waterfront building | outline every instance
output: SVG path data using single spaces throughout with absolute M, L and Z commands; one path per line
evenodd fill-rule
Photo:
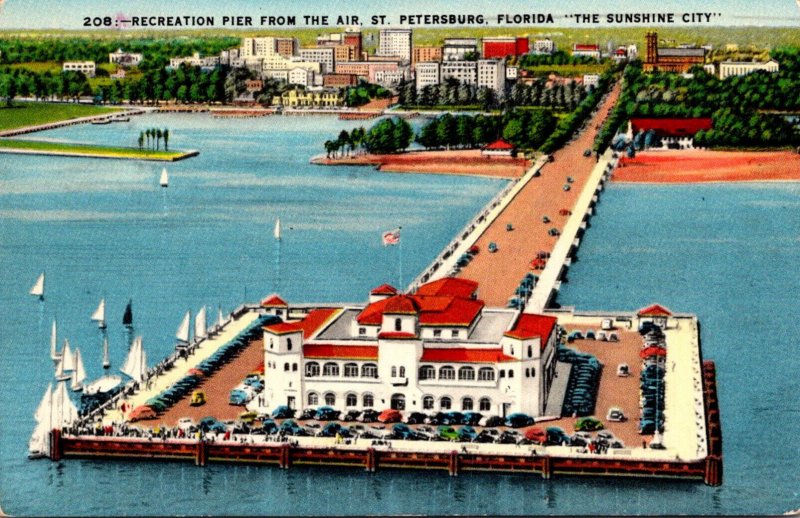
M 215 56 L 201 57 L 199 52 L 195 52 L 191 57 L 177 57 L 171 58 L 169 67 L 174 69 L 179 67 L 183 64 L 204 69 L 212 69 L 220 65 L 220 56 Z
M 761 70 L 776 74 L 779 70 L 779 64 L 776 60 L 771 60 L 766 62 L 742 62 L 724 61 L 719 64 L 719 77 L 723 80 L 731 76 L 740 76 L 749 74 Z
M 353 74 L 340 74 L 335 73 L 331 74 L 327 74 L 323 75 L 323 87 L 340 88 L 355 86 L 358 84 L 358 76 Z
M 527 37 L 484 37 L 482 40 L 482 52 L 481 54 L 484 59 L 489 59 L 504 58 L 510 56 L 520 56 L 529 52 L 529 41 Z
M 380 29 L 379 46 L 376 55 L 387 57 L 397 57 L 410 64 L 412 56 L 412 29 Z
M 383 84 L 378 81 L 389 80 L 389 84 L 382 86 L 390 86 L 399 76 L 406 80 L 410 75 L 410 70 L 408 66 L 401 65 L 397 60 L 392 61 L 369 61 L 337 62 L 335 66 L 335 72 L 338 74 L 351 74 L 365 80 L 370 83 Z
M 477 38 L 446 38 L 444 42 L 442 53 L 442 61 L 463 61 L 467 54 L 477 54 L 478 47 Z
M 431 412 L 439 410 L 477 411 L 504 416 L 514 412 L 524 412 L 533 416 L 542 416 L 556 365 L 557 326 L 555 317 L 524 313 L 506 308 L 487 308 L 477 296 L 477 283 L 465 279 L 446 278 L 420 286 L 415 294 L 403 294 L 387 284 L 374 289 L 365 306 L 334 306 L 312 310 L 299 319 L 264 327 L 265 408 L 287 405 L 297 408 L 327 405 L 340 410 L 372 408 Z M 263 309 L 267 314 L 279 310 L 292 315 L 295 309 L 288 305 Z
M 511 157 L 514 153 L 515 147 L 511 144 L 501 138 L 481 148 L 481 155 L 490 157 L 495 156 Z
M 237 48 L 227 49 L 220 52 L 220 64 L 225 65 L 233 66 L 232 62 L 236 61 L 240 59 L 241 48 Z
M 109 63 L 118 65 L 122 67 L 129 67 L 138 65 L 143 60 L 143 54 L 139 53 L 134 53 L 124 52 L 120 47 L 117 51 L 109 54 Z
M 652 130 L 660 140 L 662 147 L 675 147 L 686 149 L 693 147 L 693 139 L 696 133 L 701 130 L 708 131 L 713 127 L 711 118 L 632 118 L 629 122 L 628 137 L 632 138 L 641 131 L 645 133 Z
M 441 82 L 441 64 L 438 62 L 418 62 L 415 66 L 415 84 L 417 91 L 423 90 L 426 86 L 437 85 Z
M 601 58 L 600 48 L 599 44 L 581 44 L 577 43 L 573 45 L 572 55 L 577 57 L 582 56 L 590 57 L 595 59 L 599 61 Z
M 504 59 L 482 59 L 477 62 L 476 76 L 477 78 L 477 86 L 489 88 L 495 91 L 498 97 L 504 97 L 505 91 L 506 68 Z
M 76 61 L 74 62 L 64 62 L 62 66 L 62 71 L 74 71 L 83 73 L 86 77 L 95 77 L 96 71 L 96 65 L 94 61 Z
M 477 61 L 465 61 L 444 61 L 441 65 L 441 80 L 443 81 L 449 78 L 453 78 L 458 80 L 463 84 L 475 85 L 477 81 Z
M 332 89 L 311 89 L 303 90 L 295 88 L 287 91 L 273 98 L 273 105 L 278 105 L 286 107 L 313 107 L 322 108 L 337 107 L 342 105 L 344 101 L 344 97 L 338 90 Z
M 702 66 L 705 63 L 706 49 L 693 47 L 673 48 L 662 48 L 658 46 L 658 37 L 656 31 L 651 31 L 646 34 L 646 54 L 643 66 L 643 70 L 647 72 L 667 72 L 686 73 L 691 68 L 698 65 Z
M 538 40 L 534 40 L 533 47 L 531 53 L 534 54 L 540 55 L 544 54 L 549 55 L 554 53 L 556 49 L 556 44 L 549 38 Z
M 333 72 L 335 68 L 335 52 L 333 47 L 313 47 L 309 48 L 301 48 L 299 51 L 299 56 L 303 61 L 310 62 L 316 62 L 320 64 L 320 73 L 324 74 Z
M 362 35 L 360 27 L 346 27 L 342 39 L 344 45 L 353 48 L 354 59 L 360 59 L 363 51 L 362 40 Z
M 424 62 L 438 62 L 442 60 L 442 47 L 435 46 L 425 47 L 414 46 L 412 50 L 412 64 Z

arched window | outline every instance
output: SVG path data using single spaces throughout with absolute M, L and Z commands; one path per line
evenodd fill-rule
M 528 345 L 527 352 L 528 358 L 532 358 L 533 354 L 532 346 L 530 345 Z
M 493 368 L 489 367 L 481 367 L 478 372 L 478 380 L 483 381 L 494 381 L 495 377 L 495 372 Z
M 346 406 L 349 407 L 355 407 L 357 404 L 357 398 L 356 394 L 352 393 L 348 393 L 346 396 Z
M 396 366 L 392 366 L 391 369 L 391 377 L 393 378 L 397 377 L 397 368 Z
M 400 318 L 396 318 L 394 323 L 395 331 L 399 331 L 398 332 L 402 330 L 402 321 Z
M 466 411 L 470 411 L 473 410 L 473 399 L 469 397 L 465 397 L 462 401 L 462 410 Z
M 397 410 L 405 410 L 405 396 L 399 393 L 391 395 L 391 408 Z
M 372 408 L 374 405 L 374 399 L 373 395 L 369 393 L 365 393 L 362 398 L 363 404 L 362 406 L 365 408 Z
M 530 371 L 527 367 L 525 370 L 525 377 L 529 377 L 530 375 Z
M 308 405 L 311 406 L 317 406 L 319 403 L 319 399 L 318 394 L 314 392 L 310 392 L 307 397 Z
M 455 379 L 455 371 L 453 367 L 449 366 L 442 366 L 439 371 L 439 379 L 450 380 Z
M 499 378 L 504 378 L 505 376 L 505 370 L 501 369 L 499 372 Z
M 284 362 L 284 371 L 289 371 L 290 369 L 290 365 L 287 361 L 285 364 Z
M 297 363 L 293 363 L 292 366 L 292 371 L 295 372 L 298 370 L 298 365 Z
M 429 365 L 424 365 L 420 367 L 419 375 L 419 379 L 422 380 L 435 379 L 435 370 L 433 366 Z
M 535 377 L 535 368 L 532 367 L 530 370 L 530 377 Z
M 369 378 L 373 378 L 378 379 L 378 369 L 376 364 L 372 363 L 367 363 L 362 366 L 361 375 L 363 377 Z
M 404 378 L 405 376 L 405 368 L 404 366 L 400 366 L 399 369 L 399 377 Z
M 491 400 L 485 397 L 480 399 L 479 403 L 479 407 L 480 411 L 487 412 L 485 411 L 490 411 L 491 407 Z
M 320 365 L 316 362 L 308 362 L 305 367 L 305 375 L 308 377 L 314 377 L 319 376 L 320 372 Z
M 344 366 L 344 377 L 357 377 L 359 372 L 358 364 L 353 363 L 346 363 Z
M 334 393 L 330 392 L 329 392 L 325 394 L 324 398 L 325 400 L 325 404 L 328 406 L 334 406 L 335 404 L 336 398 Z
M 329 362 L 324 364 L 323 369 L 323 376 L 339 376 L 339 367 L 337 363 Z
M 274 339 L 271 338 L 270 341 L 270 349 L 274 349 Z
M 434 398 L 431 396 L 424 396 L 422 402 L 424 411 L 425 410 L 432 410 L 434 407 Z
M 291 338 L 287 338 L 287 351 L 291 351 L 293 346 Z
M 468 366 L 464 366 L 459 369 L 458 376 L 458 380 L 475 380 L 475 372 L 473 368 Z
M 508 373 L 508 377 L 511 378 L 515 377 L 514 376 L 514 371 L 513 369 L 509 369 Z
M 443 410 L 450 410 L 452 406 L 452 401 L 450 397 L 445 396 L 440 399 L 440 409 Z

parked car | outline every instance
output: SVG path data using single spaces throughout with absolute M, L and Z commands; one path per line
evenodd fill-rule
M 205 392 L 201 390 L 194 390 L 191 396 L 190 406 L 201 406 L 207 402 Z
M 533 427 L 526 430 L 524 436 L 530 443 L 535 444 L 544 445 L 547 439 L 547 435 L 545 431 L 540 427 Z
M 342 418 L 341 420 L 347 422 L 355 421 L 361 415 L 361 411 L 350 409 L 345 414 Z
M 299 420 L 309 420 L 314 419 L 317 411 L 315 408 L 305 408 L 301 413 L 296 419 Z
M 491 415 L 482 418 L 479 423 L 479 426 L 488 427 L 495 427 L 504 425 L 505 421 L 502 417 L 495 415 Z
M 458 432 L 452 426 L 442 425 L 438 427 L 437 431 L 439 438 L 443 440 L 454 441 L 458 439 Z
M 281 405 L 274 409 L 272 413 L 272 417 L 280 419 L 293 418 L 295 414 L 295 410 L 285 405 Z
M 592 441 L 591 436 L 584 432 L 578 432 L 570 436 L 570 441 L 571 445 L 576 446 L 586 446 Z
M 499 431 L 495 429 L 484 429 L 477 435 L 473 442 L 482 443 L 492 443 L 496 442 L 500 435 L 501 435 Z
M 446 425 L 458 425 L 463 423 L 463 413 L 455 411 L 445 413 L 443 418 L 441 424 Z
M 419 440 L 426 440 L 428 441 L 436 439 L 436 431 L 430 427 L 426 426 L 421 426 L 423 427 L 419 427 L 415 430 L 418 436 Z
M 532 425 L 535 421 L 533 417 L 523 413 L 513 413 L 507 417 L 505 421 L 505 425 L 514 428 L 518 428 Z
M 513 430 L 506 430 L 500 434 L 495 443 L 502 444 L 516 444 L 520 442 L 523 438 L 517 431 Z
M 408 424 L 419 424 L 424 423 L 427 417 L 424 413 L 418 412 L 411 412 L 405 417 L 404 422 Z
M 386 409 L 379 414 L 377 420 L 382 423 L 397 423 L 402 421 L 402 415 L 399 410 L 391 409 Z
M 418 440 L 419 438 L 416 432 L 412 429 L 406 424 L 402 423 L 398 423 L 393 426 L 392 432 L 392 437 L 397 439 L 406 440 Z
M 371 423 L 377 421 L 379 414 L 376 410 L 370 409 L 365 409 L 357 419 L 360 422 L 367 423 Z
M 242 422 L 246 424 L 251 424 L 255 421 L 258 416 L 257 412 L 249 411 L 248 412 L 244 412 L 240 414 L 238 419 Z
M 621 409 L 617 407 L 611 407 L 608 412 L 606 417 L 608 421 L 615 422 L 621 422 L 626 420 L 626 417 Z
M 337 434 L 345 438 L 349 438 L 351 435 L 350 431 L 339 423 L 335 422 L 331 422 L 326 424 L 320 431 L 317 435 L 323 437 L 335 437 Z
M 442 424 L 446 414 L 443 412 L 439 412 L 429 416 L 425 419 L 425 423 L 436 426 Z
M 482 414 L 475 412 L 465 412 L 462 417 L 463 424 L 473 426 L 478 426 L 483 417 Z
M 316 420 L 325 421 L 335 420 L 339 418 L 340 412 L 337 410 L 329 406 L 324 406 L 317 409 L 314 417 Z
M 592 416 L 587 417 L 583 417 L 578 419 L 575 424 L 575 431 L 591 431 L 600 430 L 604 428 L 603 423 L 599 420 Z
M 196 427 L 193 419 L 186 417 L 178 419 L 177 428 L 187 432 Z
M 561 427 L 548 427 L 546 430 L 546 444 L 551 445 L 571 445 L 570 438 Z
M 477 438 L 478 434 L 475 429 L 471 426 L 467 425 L 462 427 L 458 432 L 458 440 L 461 442 L 472 442 Z

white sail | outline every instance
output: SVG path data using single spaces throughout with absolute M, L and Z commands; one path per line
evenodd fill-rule
M 161 187 L 168 187 L 169 181 L 169 177 L 166 168 L 163 168 L 160 177 L 159 183 Z
M 108 338 L 104 334 L 103 341 L 103 368 L 109 368 L 110 366 L 109 349 Z
M 125 361 L 120 369 L 120 371 L 129 376 L 133 377 L 136 370 L 136 365 L 137 359 L 139 355 L 138 351 L 139 347 L 139 342 L 138 338 L 135 338 L 130 348 L 127 356 Z
M 124 364 L 120 370 L 138 382 L 140 382 L 144 379 L 147 370 L 146 361 L 146 355 L 143 348 L 141 337 L 136 337 Z
M 206 313 L 206 306 L 204 305 L 197 313 L 195 320 L 195 331 L 194 333 L 196 341 L 207 336 Z
M 30 291 L 30 295 L 37 296 L 43 300 L 44 295 L 45 283 L 45 274 L 43 271 L 37 279 Z
M 220 329 L 223 327 L 224 323 L 223 317 L 223 313 L 221 309 L 221 307 L 219 307 L 218 310 L 218 320 L 217 324 Z
M 75 370 L 74 360 L 74 356 L 70 347 L 69 341 L 65 337 L 64 345 L 62 351 L 62 355 L 61 364 L 63 371 L 67 372 Z
M 281 238 L 281 225 L 280 218 L 277 218 L 276 221 L 274 229 L 274 235 L 275 239 L 280 240 Z
M 70 398 L 66 387 L 66 383 L 62 381 L 58 385 L 53 396 L 53 412 L 52 427 L 71 426 L 78 418 L 78 412 L 77 408 Z
M 98 322 L 98 326 L 101 328 L 105 328 L 105 300 L 102 298 L 97 308 L 91 317 L 91 320 Z
M 179 341 L 189 343 L 190 324 L 191 316 L 190 311 L 187 311 L 180 325 L 176 334 L 176 337 Z
M 112 375 L 106 375 L 84 386 L 84 394 L 89 395 L 107 392 L 118 386 L 122 382 L 122 378 L 120 376 Z
M 29 458 L 36 458 L 46 457 L 49 453 L 50 433 L 52 426 L 53 409 L 52 404 L 53 397 L 52 382 L 48 387 L 34 415 L 37 422 L 36 426 L 29 441 Z
M 79 391 L 83 389 L 83 383 L 86 378 L 86 374 L 82 358 L 80 352 L 79 348 L 76 348 L 74 353 L 75 357 L 75 369 L 72 374 L 71 382 L 71 386 L 70 388 L 74 391 Z
M 53 393 L 52 387 L 52 383 L 49 383 L 47 389 L 35 412 L 34 416 L 37 422 L 45 422 L 49 424 L 50 417 L 52 393 Z
M 68 379 L 69 375 L 65 373 L 63 366 L 64 363 L 63 358 L 58 359 L 56 365 L 55 374 L 55 378 L 60 381 L 61 380 Z
M 54 318 L 52 326 L 50 344 L 50 353 L 52 361 L 56 361 L 61 358 L 61 354 L 57 350 L 57 324 Z

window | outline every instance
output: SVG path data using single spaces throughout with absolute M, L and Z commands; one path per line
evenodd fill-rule
M 363 395 L 362 399 L 364 408 L 372 408 L 374 405 L 374 398 L 372 394 L 367 393 Z
M 319 376 L 320 372 L 320 365 L 316 362 L 310 362 L 306 364 L 305 371 L 305 375 L 308 377 L 314 377 Z
M 274 339 L 271 338 L 270 341 L 270 349 L 273 349 L 274 347 Z
M 491 407 L 491 402 L 489 398 L 480 398 L 479 405 L 480 412 L 481 411 L 490 411 Z
M 513 369 L 509 369 L 508 373 L 508 377 L 511 378 L 515 377 L 514 376 L 514 372 Z
M 527 352 L 528 358 L 532 358 L 533 354 L 532 353 L 532 346 L 530 345 L 528 345 Z
M 395 321 L 394 328 L 395 326 L 395 331 L 401 331 L 402 329 L 402 321 L 400 318 L 396 318 Z
M 433 366 L 428 365 L 424 365 L 420 367 L 419 375 L 419 379 L 422 380 L 435 379 L 435 370 Z
M 535 368 L 531 368 L 530 371 L 530 377 L 535 377 Z
M 285 364 L 284 362 L 284 371 L 289 371 L 290 369 L 290 365 L 287 361 Z
M 510 355 L 513 356 L 514 354 L 514 349 L 513 345 L 510 345 Z
M 502 368 L 499 372 L 499 378 L 504 378 L 505 376 L 505 370 L 502 370 Z
M 346 406 L 349 407 L 353 407 L 357 405 L 357 397 L 354 393 L 350 393 L 346 395 Z
M 336 398 L 335 399 L 335 394 L 331 392 L 327 392 L 324 397 L 325 401 L 325 404 L 329 406 L 334 406 Z
M 450 410 L 452 405 L 452 401 L 450 397 L 445 396 L 440 399 L 440 408 L 443 410 Z
M 339 376 L 339 366 L 335 363 L 329 362 L 324 364 L 323 369 L 323 376 Z
M 291 351 L 293 346 L 292 341 L 290 338 L 287 338 L 287 351 Z
M 442 331 L 439 329 L 435 329 L 437 330 L 433 330 L 433 337 L 436 338 L 440 338 L 442 335 Z
M 462 410 L 466 411 L 470 411 L 473 410 L 473 399 L 468 397 L 464 397 L 462 401 Z
M 402 394 L 393 394 L 391 398 L 391 408 L 397 410 L 405 410 L 405 396 Z
M 451 333 L 451 337 L 454 338 L 458 338 L 460 333 L 459 332 L 458 330 L 452 330 Z
M 526 368 L 525 371 L 525 377 L 529 377 L 529 372 L 530 372 L 528 368 Z
M 450 380 L 455 379 L 455 371 L 453 367 L 449 366 L 445 366 L 440 368 L 439 373 L 439 379 Z
M 399 369 L 399 377 L 404 378 L 405 376 L 405 368 L 404 366 L 400 366 Z
M 466 366 L 460 368 L 458 374 L 458 380 L 475 380 L 475 370 L 471 367 Z
M 346 363 L 344 366 L 344 377 L 357 377 L 359 372 L 358 364 L 353 363 Z
M 308 406 L 317 406 L 319 403 L 319 398 L 317 393 L 312 392 L 308 394 L 307 402 L 308 401 Z
M 359 336 L 367 335 L 366 334 L 366 328 L 362 327 L 360 327 L 359 326 L 358 331 Z
M 397 377 L 397 368 L 396 366 L 392 366 L 391 369 L 391 377 L 393 378 Z
M 422 402 L 424 411 L 425 410 L 432 410 L 434 407 L 434 398 L 431 396 L 424 396 Z
M 495 372 L 493 368 L 487 367 L 483 367 L 479 369 L 478 375 L 478 379 L 482 381 L 494 381 L 495 377 Z
M 376 364 L 371 363 L 367 363 L 362 366 L 362 377 L 373 378 L 378 379 L 378 369 Z
M 295 372 L 298 370 L 298 365 L 297 363 L 293 363 L 292 366 L 292 371 Z

